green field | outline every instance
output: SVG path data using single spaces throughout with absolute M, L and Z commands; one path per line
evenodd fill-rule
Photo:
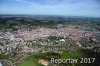
M 35 62 L 30 60 L 28 61 L 26 60 L 22 62 L 19 66 L 38 66 L 35 64 L 33 63 Z
M 24 62 L 20 62 L 22 63 L 18 65 L 21 66 L 42 66 L 44 65 L 38 64 L 38 59 L 46 59 L 50 60 L 50 58 L 61 58 L 61 59 L 65 58 L 63 59 L 67 58 L 65 59 L 70 58 L 79 58 L 86 57 L 84 53 L 79 49 L 75 50 L 77 51 L 72 51 L 66 52 L 68 51 L 63 51 L 63 53 L 61 54 L 47 53 L 40 53 L 42 52 L 38 53 L 34 53 L 23 61 Z
M 33 57 L 35 56 L 32 55 L 28 57 L 29 58 L 23 59 L 25 60 L 21 62 L 18 66 L 44 66 L 42 65 L 37 63 L 37 62 Z

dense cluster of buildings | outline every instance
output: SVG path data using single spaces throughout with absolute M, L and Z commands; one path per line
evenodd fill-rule
M 21 52 L 32 52 L 37 51 L 39 50 L 38 45 L 39 45 L 37 41 L 37 39 L 39 39 L 46 38 L 51 36 L 64 37 L 64 38 L 68 37 L 74 40 L 79 40 L 83 37 L 87 36 L 91 36 L 93 33 L 94 32 L 82 30 L 74 28 L 75 27 L 62 28 L 58 29 L 54 29 L 43 27 L 42 28 L 38 28 L 33 30 L 34 29 L 30 30 L 20 30 L 13 32 L 7 31 L 9 32 L 0 32 L 0 52 L 5 52 L 9 51 L 10 52 L 16 50 L 20 51 Z M 64 41 L 64 39 L 60 39 L 62 40 L 58 40 L 60 41 Z M 44 42 L 43 44 L 45 44 Z

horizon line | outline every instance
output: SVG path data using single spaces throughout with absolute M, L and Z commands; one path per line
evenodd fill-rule
M 69 17 L 81 17 L 94 18 L 100 18 L 99 16 L 85 16 L 73 15 L 59 15 L 47 14 L 0 14 L 1 17 L 1 15 L 4 16 L 2 15 L 8 16 L 6 15 L 11 16 L 17 15 L 15 16 L 56 16 Z

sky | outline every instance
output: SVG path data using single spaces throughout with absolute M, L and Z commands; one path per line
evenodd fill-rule
M 72 16 L 85 16 L 96 17 L 100 17 L 100 0 L 0 0 L 0 14 L 29 14 L 33 15 L 31 14 L 40 15 L 57 15 Z

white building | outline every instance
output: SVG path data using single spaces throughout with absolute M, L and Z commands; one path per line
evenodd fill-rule
M 2 66 L 1 62 L 0 61 L 0 66 Z

